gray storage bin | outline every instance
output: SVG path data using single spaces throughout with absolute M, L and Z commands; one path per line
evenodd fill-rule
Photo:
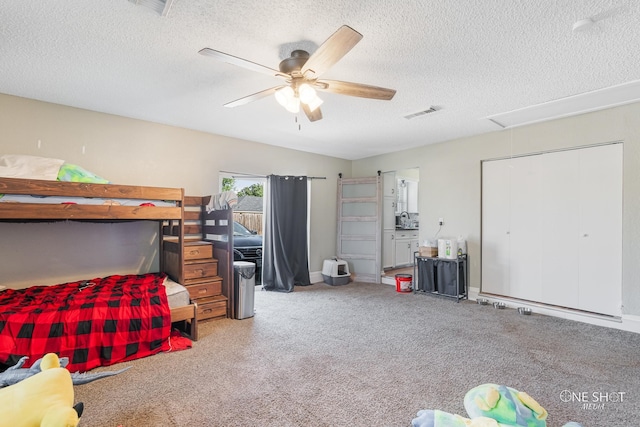
M 244 319 L 254 316 L 255 277 L 255 270 L 256 266 L 254 263 L 245 261 L 234 261 L 234 280 L 235 302 L 235 319 Z

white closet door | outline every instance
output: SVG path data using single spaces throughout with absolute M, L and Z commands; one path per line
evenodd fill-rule
M 502 160 L 483 162 L 482 233 L 482 292 L 491 293 L 614 316 L 621 316 L 622 262 L 622 179 L 623 147 L 621 143 Z
M 580 193 L 577 189 L 580 185 L 579 157 L 575 151 L 563 151 L 536 156 L 540 161 L 540 174 L 542 193 L 541 191 L 540 237 L 543 241 L 541 250 L 542 258 L 541 279 L 540 286 L 541 290 L 540 301 L 555 305 L 574 308 L 578 307 L 579 276 L 577 270 L 579 255 L 579 219 Z
M 540 202 L 542 193 L 539 164 L 539 156 L 525 156 L 511 159 L 510 216 L 510 270 L 511 296 L 527 300 L 539 301 L 541 297 L 540 281 L 541 277 L 541 259 L 543 248 L 543 242 L 540 224 L 540 219 L 542 207 Z
M 510 291 L 509 244 L 509 224 L 510 210 L 509 206 L 510 180 L 510 164 L 506 161 L 484 161 L 482 165 L 482 267 L 482 292 L 501 295 L 508 295 Z
M 621 316 L 622 250 L 622 187 L 623 147 L 621 143 L 580 150 L 580 219 L 579 270 L 580 286 L 578 300 L 579 309 L 615 316 Z

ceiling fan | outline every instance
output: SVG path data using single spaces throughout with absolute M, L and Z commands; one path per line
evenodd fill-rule
M 388 100 L 392 99 L 396 90 L 356 83 L 324 79 L 319 77 L 336 63 L 360 41 L 363 36 L 349 26 L 343 25 L 333 34 L 311 55 L 303 50 L 294 50 L 289 57 L 280 62 L 278 70 L 268 67 L 225 53 L 208 48 L 204 48 L 198 52 L 206 56 L 251 70 L 283 79 L 284 84 L 270 88 L 225 104 L 224 107 L 234 107 L 246 104 L 274 94 L 278 102 L 290 112 L 298 113 L 300 107 L 311 122 L 322 119 L 322 113 L 319 107 L 323 102 L 317 95 L 316 90 L 371 99 Z

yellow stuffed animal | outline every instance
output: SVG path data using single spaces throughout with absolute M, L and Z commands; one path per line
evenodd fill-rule
M 82 411 L 82 403 L 73 407 L 74 393 L 72 379 L 68 370 L 60 366 L 57 354 L 49 353 L 43 357 L 41 364 L 41 372 L 13 385 L 0 389 L 0 427 L 77 427 Z

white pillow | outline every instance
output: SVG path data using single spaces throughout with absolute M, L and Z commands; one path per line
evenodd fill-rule
M 0 177 L 32 179 L 51 180 L 57 180 L 58 173 L 60 168 L 64 162 L 64 160 L 34 156 L 24 155 L 4 155 L 0 157 Z

